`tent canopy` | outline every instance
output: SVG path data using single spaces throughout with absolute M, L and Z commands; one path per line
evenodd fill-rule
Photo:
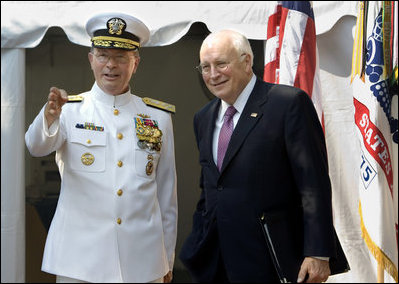
M 85 25 L 88 19 L 95 14 L 104 12 L 117 11 L 131 14 L 142 20 L 149 28 L 151 32 L 150 41 L 144 46 L 162 46 L 172 44 L 176 42 L 185 35 L 194 22 L 203 22 L 210 31 L 225 29 L 234 29 L 246 35 L 249 39 L 260 40 L 265 40 L 267 31 L 267 18 L 274 8 L 274 2 L 252 1 L 247 2 L 233 1 L 136 1 L 131 2 L 117 1 L 108 2 L 84 1 L 43 1 L 39 2 L 31 1 L 2 1 L 1 6 L 1 48 L 32 48 L 38 45 L 50 27 L 59 27 L 63 29 L 70 41 L 76 44 L 86 46 L 90 46 L 90 39 L 85 30 Z M 317 34 L 326 33 L 342 17 L 346 15 L 356 15 L 356 1 L 313 1 Z

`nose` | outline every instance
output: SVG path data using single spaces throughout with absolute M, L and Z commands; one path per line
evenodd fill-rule
M 117 57 L 111 56 L 108 57 L 107 66 L 114 66 L 118 65 L 116 58 Z
M 220 73 L 216 67 L 217 66 L 210 66 L 210 70 L 209 75 L 210 78 L 214 78 L 218 76 Z

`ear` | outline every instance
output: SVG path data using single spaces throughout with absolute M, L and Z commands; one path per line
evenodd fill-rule
M 94 58 L 94 57 L 93 53 L 89 52 L 88 54 L 88 58 L 91 66 L 92 71 L 93 70 L 92 66 Z
M 245 67 L 246 65 L 245 69 L 246 71 L 251 73 L 252 71 L 252 59 L 250 54 L 246 54 L 245 57 L 244 61 L 245 63 Z
M 140 61 L 140 56 L 135 56 L 134 59 L 134 67 L 133 74 L 135 74 L 139 65 Z

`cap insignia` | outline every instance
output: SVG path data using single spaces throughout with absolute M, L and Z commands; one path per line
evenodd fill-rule
M 126 27 L 126 24 L 122 19 L 118 18 L 113 18 L 109 20 L 108 19 L 107 25 L 109 34 L 115 35 L 113 34 L 120 35 L 121 35 L 123 31 Z

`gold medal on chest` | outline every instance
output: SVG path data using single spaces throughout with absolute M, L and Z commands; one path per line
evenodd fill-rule
M 148 161 L 146 167 L 146 173 L 149 177 L 152 174 L 154 166 L 152 160 L 153 162 L 153 155 L 149 154 L 147 157 Z
M 138 145 L 140 149 L 147 149 L 151 151 L 155 151 L 159 152 L 161 150 L 162 140 L 162 131 L 159 129 L 157 121 L 149 119 L 149 115 L 139 114 L 137 115 L 141 117 L 135 117 L 135 125 L 136 135 L 138 139 Z
M 84 153 L 81 157 L 81 160 L 84 165 L 89 166 L 93 163 L 95 159 L 93 155 L 92 154 L 87 152 L 88 153 Z

